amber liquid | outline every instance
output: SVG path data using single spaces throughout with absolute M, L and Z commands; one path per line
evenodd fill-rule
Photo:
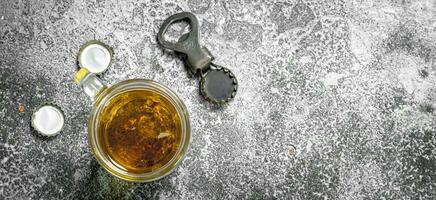
M 100 145 L 103 151 L 110 159 L 114 164 L 120 166 L 129 172 L 136 173 L 142 173 L 154 171 L 160 168 L 170 161 L 175 155 L 181 143 L 181 123 L 180 118 L 173 104 L 163 96 L 155 92 L 146 90 L 135 90 L 122 93 L 112 98 L 102 111 L 100 115 L 98 132 Z

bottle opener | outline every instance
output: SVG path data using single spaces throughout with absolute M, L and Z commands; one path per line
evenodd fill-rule
M 183 12 L 170 16 L 165 20 L 160 28 L 158 35 L 158 41 L 163 47 L 187 55 L 186 62 L 192 73 L 200 78 L 200 90 L 203 97 L 210 102 L 218 104 L 222 104 L 228 102 L 236 95 L 238 83 L 236 78 L 230 70 L 224 67 L 212 63 L 214 58 L 206 47 L 201 47 L 199 43 L 199 35 L 198 28 L 199 26 L 197 18 L 191 12 Z M 164 36 L 168 29 L 171 25 L 181 21 L 186 21 L 191 27 L 191 31 L 181 36 L 177 42 L 171 42 L 166 40 Z

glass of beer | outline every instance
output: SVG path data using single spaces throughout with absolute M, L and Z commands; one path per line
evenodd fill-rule
M 136 182 L 147 182 L 159 179 L 171 173 L 183 158 L 188 148 L 190 137 L 190 126 L 189 117 L 186 107 L 177 95 L 167 87 L 154 81 L 142 79 L 125 80 L 110 87 L 106 86 L 95 74 L 82 67 L 75 77 L 75 81 L 83 88 L 85 93 L 92 99 L 94 104 L 89 115 L 88 130 L 89 144 L 94 155 L 100 164 L 111 174 L 124 180 Z

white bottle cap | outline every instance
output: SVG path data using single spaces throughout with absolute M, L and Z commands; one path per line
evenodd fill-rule
M 97 41 L 89 41 L 89 42 L 83 45 L 79 51 L 78 58 L 78 62 L 80 67 L 88 69 L 91 73 L 98 74 L 103 72 L 107 69 L 110 64 L 112 57 L 112 51 L 109 46 L 101 42 Z
M 37 109 L 32 115 L 32 117 L 31 124 L 33 128 L 41 134 L 45 136 L 53 136 L 58 134 L 62 129 L 64 125 L 64 115 L 61 109 L 56 106 L 51 104 L 45 104 Z

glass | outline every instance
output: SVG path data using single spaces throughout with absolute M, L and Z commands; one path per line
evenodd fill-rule
M 188 148 L 190 137 L 190 127 L 189 116 L 186 107 L 174 92 L 161 84 L 154 81 L 142 79 L 133 79 L 120 82 L 110 87 L 105 86 L 99 78 L 85 69 L 83 68 L 75 75 L 75 80 L 83 87 L 84 91 L 94 102 L 94 104 L 89 116 L 88 129 L 88 134 L 89 144 L 95 157 L 102 166 L 111 174 L 126 181 L 141 182 L 147 182 L 159 179 L 171 173 L 182 160 Z M 158 169 L 150 172 L 142 173 L 136 173 L 130 172 L 112 160 L 107 153 L 103 151 L 102 145 L 99 139 L 99 118 L 103 110 L 115 96 L 133 90 L 143 90 L 155 92 L 168 100 L 175 108 L 180 119 L 181 127 L 181 138 L 179 146 L 176 152 L 170 161 Z

